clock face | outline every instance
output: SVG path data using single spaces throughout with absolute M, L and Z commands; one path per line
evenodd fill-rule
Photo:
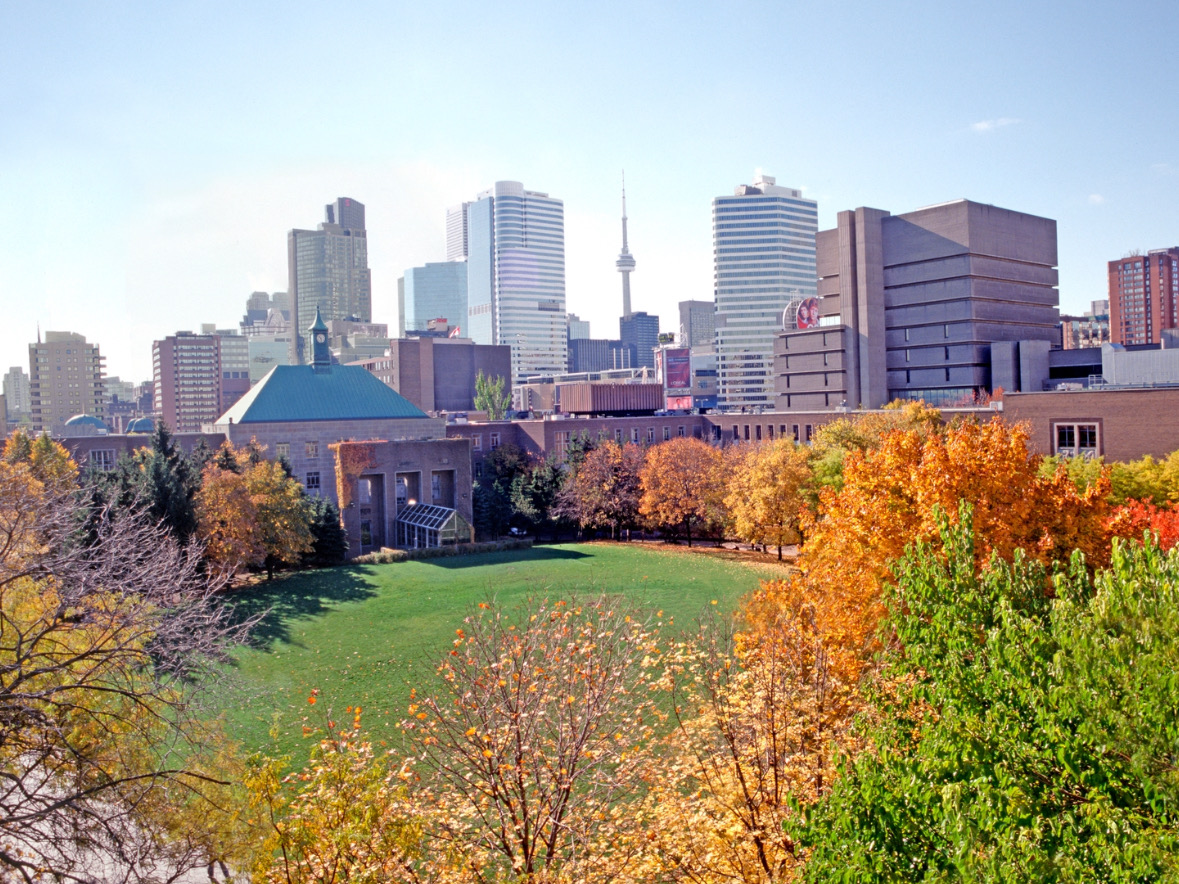
M 318 343 L 323 343 L 325 340 L 325 335 L 322 333 L 318 333 L 315 338 Z

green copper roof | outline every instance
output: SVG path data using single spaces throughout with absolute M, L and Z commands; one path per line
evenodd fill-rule
M 426 418 L 426 414 L 362 367 L 342 365 L 320 366 L 280 366 L 275 367 L 256 385 L 220 418 L 218 423 L 247 423 L 401 418 Z

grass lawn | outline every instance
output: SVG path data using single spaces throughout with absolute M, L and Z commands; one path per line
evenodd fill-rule
M 375 739 L 396 739 L 395 723 L 405 714 L 411 686 L 427 692 L 433 681 L 433 663 L 449 646 L 456 630 L 478 602 L 496 599 L 508 609 L 534 598 L 619 594 L 652 611 L 663 610 L 663 621 L 675 629 L 690 629 L 698 613 L 714 600 L 727 612 L 762 579 L 784 576 L 785 570 L 775 563 L 648 544 L 569 544 L 500 553 L 373 566 L 352 566 L 294 575 L 243 589 L 238 604 L 243 611 L 270 610 L 255 632 L 256 646 L 236 653 L 233 677 L 220 697 L 231 735 L 249 749 L 288 752 L 305 759 L 307 748 L 301 734 L 304 715 L 321 724 L 325 711 L 358 704 L 364 707 L 364 724 Z M 313 688 L 321 692 L 314 710 L 306 702 Z M 274 723 L 280 734 L 277 745 L 268 734 Z

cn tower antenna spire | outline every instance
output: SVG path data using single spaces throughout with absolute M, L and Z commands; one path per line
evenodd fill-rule
M 636 265 L 634 257 L 629 253 L 628 244 L 625 186 L 625 174 L 623 171 L 622 184 L 622 249 L 615 266 L 622 275 L 623 285 L 623 317 L 628 317 L 632 315 L 629 277 Z

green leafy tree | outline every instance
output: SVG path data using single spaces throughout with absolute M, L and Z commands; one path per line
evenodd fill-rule
M 506 382 L 504 376 L 489 377 L 480 369 L 476 375 L 474 404 L 476 410 L 486 412 L 489 420 L 494 421 L 503 420 L 511 403 L 511 396 L 510 391 L 506 390 Z
M 1179 879 L 1179 785 L 1174 764 L 1179 678 L 1179 555 L 1162 553 L 1149 539 L 1145 546 L 1116 542 L 1110 566 L 1091 579 L 1080 557 L 1050 582 L 1044 566 L 1018 554 L 1007 564 L 996 558 L 979 573 L 968 511 L 962 512 L 958 528 L 942 524 L 941 554 L 926 544 L 909 551 L 897 567 L 898 583 L 890 598 L 895 642 L 887 655 L 867 750 L 849 759 L 831 794 L 795 828 L 813 853 L 806 875 L 812 881 L 1142 882 Z

